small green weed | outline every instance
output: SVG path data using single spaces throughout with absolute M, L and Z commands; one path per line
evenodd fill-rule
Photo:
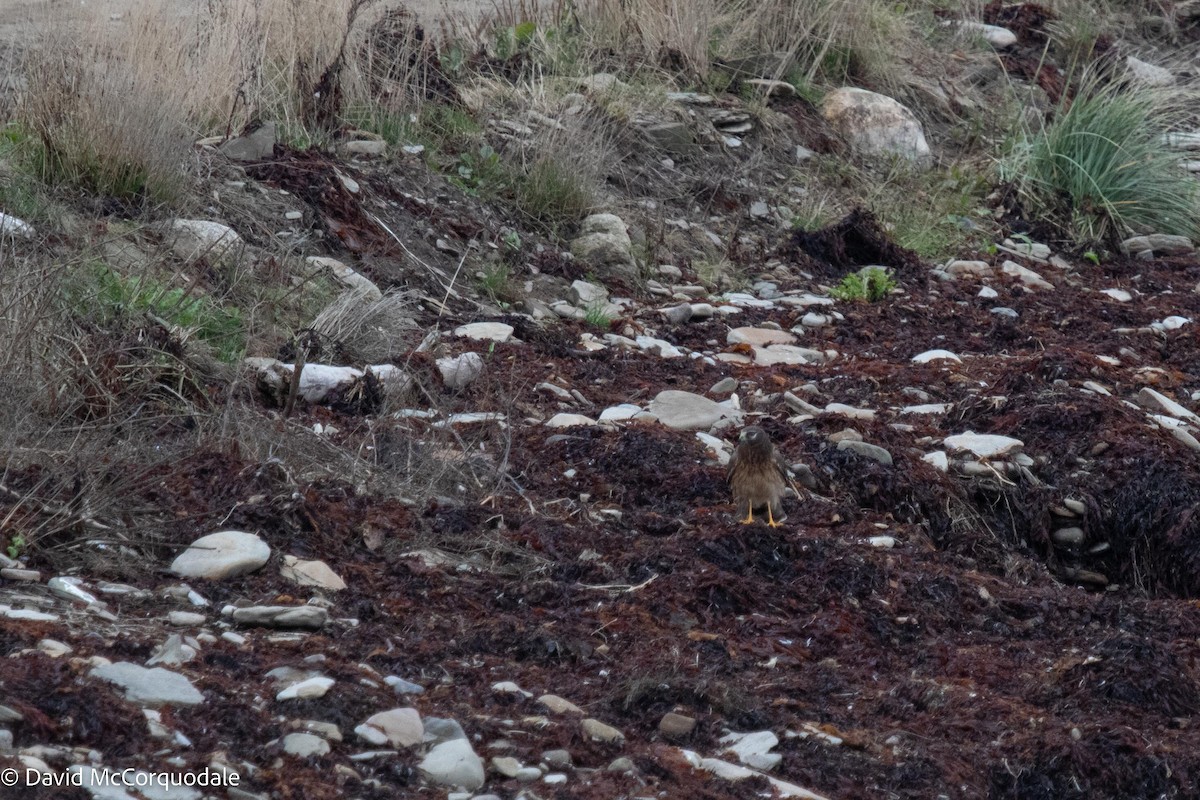
M 605 330 L 610 328 L 614 318 L 607 313 L 607 306 L 603 303 L 593 303 L 586 308 L 584 320 L 587 324 L 593 327 Z
M 834 299 L 851 302 L 876 302 L 887 298 L 897 285 L 889 270 L 878 267 L 870 267 L 855 273 L 847 274 L 830 293 Z
M 9 559 L 19 559 L 24 551 L 27 544 L 25 537 L 20 534 L 11 537 L 6 549 Z

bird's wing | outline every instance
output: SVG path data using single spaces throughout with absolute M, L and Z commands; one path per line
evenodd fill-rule
M 773 456 L 773 463 L 782 478 L 786 481 L 790 481 L 790 470 L 782 454 L 778 449 L 774 449 Z

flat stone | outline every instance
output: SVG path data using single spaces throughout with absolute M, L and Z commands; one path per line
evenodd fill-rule
M 559 696 L 551 694 L 545 694 L 538 698 L 537 702 L 545 707 L 553 713 L 558 714 L 584 714 L 583 710 L 573 703 Z
M 738 344 L 742 343 L 764 347 L 774 344 L 794 344 L 797 340 L 796 336 L 790 332 L 765 328 L 745 327 L 731 329 L 727 335 L 727 342 L 731 344 Z
M 353 140 L 345 142 L 340 145 L 342 152 L 348 155 L 373 156 L 374 157 L 383 156 L 387 150 L 387 143 L 382 140 L 361 139 L 363 140 Z
M 738 422 L 744 417 L 742 412 L 716 402 L 700 395 L 678 390 L 665 390 L 656 395 L 649 405 L 649 413 L 656 417 L 663 425 L 676 430 L 707 430 L 721 420 L 728 419 Z
M 1170 70 L 1154 65 L 1131 56 L 1127 56 L 1126 64 L 1129 74 L 1136 82 L 1148 87 L 1163 87 L 1173 85 L 1176 78 Z
M 328 620 L 328 613 L 326 609 L 315 606 L 254 606 L 235 609 L 232 614 L 233 621 L 238 625 L 283 628 L 318 629 L 324 626 Z
M 82 579 L 75 577 L 57 576 L 50 579 L 47 583 L 47 588 L 53 594 L 63 599 L 74 602 L 81 602 L 87 605 L 95 605 L 101 602 L 92 594 L 82 588 L 83 583 Z
M 476 340 L 492 341 L 501 343 L 507 342 L 511 339 L 515 329 L 511 325 L 495 322 L 477 322 L 460 326 L 454 330 L 454 335 Z
M 182 577 L 216 580 L 244 575 L 261 568 L 269 560 L 271 553 L 270 547 L 259 537 L 251 533 L 229 530 L 206 535 L 196 540 L 174 560 L 170 568 L 171 572 Z
M 116 684 L 124 688 L 126 700 L 151 708 L 166 705 L 194 706 L 203 702 L 203 696 L 185 676 L 162 668 L 149 669 L 129 662 L 118 662 L 93 668 L 88 675 Z
M 993 275 L 994 271 L 990 264 L 984 261 L 976 260 L 951 260 L 944 268 L 945 272 L 955 277 L 973 276 L 974 277 L 988 277 Z
M 161 664 L 169 666 L 176 666 L 193 660 L 198 653 L 197 649 L 190 644 L 184 642 L 183 637 L 178 634 L 171 634 L 155 651 L 153 655 L 147 662 L 147 666 L 155 666 Z M 193 643 L 197 641 L 189 637 Z
M 884 448 L 864 442 L 858 441 L 847 440 L 838 443 L 837 448 L 840 451 L 849 451 L 861 456 L 889 466 L 893 464 L 893 460 L 891 454 Z
M 602 722 L 591 718 L 587 718 L 582 721 L 581 726 L 584 733 L 587 737 L 593 740 L 606 743 L 616 743 L 623 742 L 625 738 L 624 734 L 619 730 Z
M 1042 290 L 1054 290 L 1054 285 L 1045 280 L 1040 274 L 1035 271 L 1010 261 L 1005 261 L 1002 265 L 1002 272 L 1007 275 L 1015 277 L 1026 287 Z
M 595 426 L 597 422 L 589 417 L 583 415 L 571 413 L 558 413 L 548 420 L 545 425 L 552 428 L 562 428 L 582 426 Z
M 324 676 L 316 676 L 291 684 L 276 694 L 276 701 L 283 701 L 295 699 L 316 699 L 324 696 L 335 683 L 334 679 Z
M 821 363 L 827 360 L 825 353 L 814 349 L 784 344 L 776 344 L 764 347 L 753 346 L 754 362 L 761 366 L 792 365 L 799 365 Z
M 911 362 L 919 364 L 923 364 L 938 360 L 948 360 L 961 363 L 961 358 L 956 354 L 950 351 L 942 349 L 935 349 L 926 351 L 912 357 Z
M 326 269 L 344 286 L 367 302 L 377 302 L 383 298 L 381 290 L 370 280 L 339 260 L 328 257 L 316 256 L 311 256 L 306 261 L 315 267 Z
M 626 403 L 604 409 L 599 416 L 599 421 L 604 422 L 615 422 L 632 420 L 639 415 L 645 413 L 640 406 L 633 404 Z
M 1136 401 L 1145 408 L 1182 420 L 1186 420 L 1196 423 L 1200 423 L 1200 416 L 1173 400 L 1153 389 L 1145 386 L 1136 396 Z
M 869 421 L 874 419 L 876 415 L 875 410 L 857 408 L 845 404 L 837 403 L 828 403 L 823 410 L 823 413 L 841 416 L 852 419 Z
M 276 140 L 276 127 L 274 122 L 267 122 L 248 134 L 230 139 L 218 147 L 218 152 L 234 161 L 245 162 L 262 160 L 272 157 Z
M 441 786 L 460 787 L 468 791 L 475 791 L 483 786 L 486 778 L 482 761 L 466 739 L 455 739 L 435 745 L 417 767 L 426 780 Z
M 958 21 L 958 25 L 960 30 L 967 34 L 981 36 L 989 45 L 998 50 L 1006 49 L 1016 44 L 1018 40 L 1017 35 L 1007 28 L 971 21 Z
M 1132 295 L 1129 291 L 1121 289 L 1110 288 L 1101 290 L 1101 293 L 1119 302 L 1124 303 L 1129 302 L 1133 299 Z
M 423 741 L 425 732 L 419 712 L 412 708 L 395 708 L 387 711 L 376 713 L 355 729 L 358 734 L 363 735 L 360 729 L 366 728 L 373 729 L 371 733 L 379 732 L 383 738 L 382 742 L 370 735 L 366 737 L 372 744 L 381 744 L 385 742 L 396 748 L 405 748 L 415 746 Z
M 660 312 L 669 323 L 677 325 L 686 323 L 694 316 L 693 307 L 689 304 L 685 303 L 677 306 L 661 309 Z
M 418 695 L 425 693 L 425 688 L 419 684 L 411 682 L 395 676 L 387 676 L 384 680 L 393 690 L 396 694 L 411 694 Z
M 738 381 L 732 377 L 727 377 L 720 380 L 709 389 L 710 393 L 716 395 L 726 395 L 735 391 L 738 387 Z
M 327 740 L 319 736 L 308 733 L 290 733 L 283 737 L 282 744 L 284 752 L 302 758 L 327 755 L 331 750 L 331 746 Z
M 280 571 L 281 576 L 288 580 L 301 586 L 313 586 L 334 591 L 339 591 L 346 588 L 346 584 L 325 562 L 316 560 L 301 560 L 294 556 L 286 555 Z
M 970 452 L 980 458 L 994 458 L 1009 455 L 1018 451 L 1024 447 L 1024 443 L 1017 439 L 998 435 L 984 434 L 978 434 L 971 431 L 947 437 L 943 441 L 944 446 L 952 450 Z

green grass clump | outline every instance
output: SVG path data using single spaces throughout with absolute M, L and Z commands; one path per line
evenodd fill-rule
M 112 321 L 132 313 L 148 313 L 204 341 L 212 347 L 223 361 L 232 362 L 241 357 L 245 349 L 245 327 L 240 309 L 220 306 L 207 297 L 190 295 L 187 289 L 179 288 L 169 289 L 151 280 L 134 277 L 121 276 L 105 265 L 95 267 L 95 297 L 102 315 Z
M 888 270 L 877 267 L 871 267 L 844 276 L 840 283 L 830 291 L 831 296 L 838 300 L 853 302 L 876 302 L 887 298 L 896 287 L 897 283 Z
M 1162 136 L 1185 110 L 1177 97 L 1143 87 L 1124 88 L 1111 84 L 1103 85 L 1086 73 L 1073 102 L 1062 105 L 1054 121 L 1042 129 L 1026 132 L 1002 166 L 1002 175 L 1016 185 L 1026 204 L 1027 215 L 1057 219 L 1076 239 L 1085 243 L 1105 241 L 1134 231 L 1149 230 L 1200 238 L 1200 194 L 1197 181 L 1181 168 L 1179 155 L 1165 147 Z
M 515 201 L 518 209 L 530 218 L 536 224 L 546 229 L 551 233 L 557 233 L 562 227 L 575 223 L 589 211 L 593 204 L 593 198 L 576 171 L 572 171 L 559 159 L 549 156 L 544 156 L 534 162 L 525 173 L 517 178 L 515 189 Z

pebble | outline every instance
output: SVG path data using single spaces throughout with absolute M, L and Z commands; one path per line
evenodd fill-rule
M 999 297 L 999 293 L 994 289 L 985 285 L 979 291 L 977 295 L 978 297 L 986 299 L 994 299 Z
M 52 594 L 69 601 L 84 603 L 89 606 L 102 603 L 95 596 L 82 588 L 83 581 L 75 577 L 56 576 L 48 581 L 46 585 Z
M 422 694 L 426 691 L 421 685 L 393 676 L 389 676 L 384 679 L 385 683 L 392 687 L 396 694 L 412 694 L 417 695 Z
M 44 653 L 51 658 L 58 658 L 73 652 L 73 648 L 69 645 L 63 642 L 51 639 L 44 639 L 38 642 L 37 649 Z
M 624 734 L 617 729 L 602 722 L 591 718 L 587 718 L 582 721 L 581 726 L 584 733 L 590 739 L 606 743 L 616 743 L 623 742 L 625 738 Z
M 584 714 L 583 710 L 573 703 L 561 697 L 551 694 L 545 694 L 538 698 L 537 702 L 553 713 L 558 714 Z
M 961 363 L 961 358 L 956 354 L 950 351 L 942 349 L 935 349 L 920 353 L 912 357 L 911 362 L 918 364 L 923 364 L 938 360 L 949 360 Z
M 1007 275 L 1015 277 L 1026 287 L 1042 290 L 1053 290 L 1054 286 L 1043 278 L 1040 274 L 1032 270 L 1010 261 L 1005 261 L 1002 265 L 1002 272 Z
M 738 387 L 738 381 L 732 377 L 726 377 L 719 381 L 710 388 L 709 393 L 716 395 L 726 395 L 735 391 Z
M 1018 312 L 1011 308 L 1007 307 L 993 307 L 989 312 L 995 315 L 1005 317 L 1012 319 L 1017 319 L 1019 316 Z
M 826 405 L 822 412 L 837 415 L 853 419 L 870 421 L 875 419 L 876 412 L 869 409 L 862 409 L 839 403 L 831 403 Z
M 294 556 L 286 555 L 280 570 L 281 576 L 288 580 L 301 586 L 312 586 L 338 592 L 346 588 L 346 584 L 325 562 L 317 560 L 301 560 Z
M 696 726 L 697 722 L 694 718 L 673 712 L 668 712 L 660 721 L 658 728 L 660 732 L 670 737 L 684 737 L 690 735 Z
M 692 305 L 687 303 L 659 310 L 668 322 L 676 325 L 686 323 L 692 318 L 694 313 Z
M 559 785 L 567 783 L 568 779 L 568 775 L 561 773 L 550 773 L 544 776 L 543 781 L 549 785 Z
M 473 352 L 467 352 L 455 357 L 438 358 L 435 363 L 447 389 L 454 390 L 460 390 L 471 384 L 481 376 L 484 370 L 484 362 L 482 356 Z
M 1064 545 L 1081 545 L 1085 539 L 1085 533 L 1083 529 L 1078 527 L 1069 527 L 1053 531 L 1050 535 L 1052 541 L 1057 544 Z
M 537 767 L 523 767 L 519 769 L 514 777 L 518 782 L 525 783 L 530 783 L 541 779 L 543 772 Z
M 922 456 L 922 460 L 943 472 L 948 472 L 949 468 L 949 460 L 947 454 L 941 451 L 936 451 Z
M 551 749 L 543 752 L 542 757 L 543 762 L 550 765 L 560 767 L 571 766 L 572 762 L 572 758 L 570 752 L 564 749 Z
M 510 681 L 497 682 L 492 684 L 491 689 L 495 692 L 503 694 L 515 694 L 529 699 L 533 694 L 523 689 L 517 683 Z
M 207 620 L 206 615 L 193 612 L 177 611 L 173 611 L 168 614 L 168 620 L 169 624 L 179 627 L 195 627 L 204 625 Z
M 216 580 L 243 575 L 260 569 L 269 560 L 271 553 L 270 547 L 258 536 L 247 532 L 228 530 L 206 535 L 196 540 L 174 560 L 170 568 L 171 572 L 182 577 Z
M 1125 290 L 1119 289 L 1105 289 L 1101 291 L 1101 293 L 1119 302 L 1125 303 L 1129 302 L 1133 299 L 1131 293 Z
M 632 760 L 627 757 L 620 757 L 613 760 L 606 769 L 606 771 L 622 773 L 626 773 L 633 772 L 636 768 Z
M 861 441 L 845 440 L 838 443 L 837 447 L 838 451 L 849 451 L 861 456 L 875 461 L 881 464 L 889 466 L 893 464 L 893 458 L 889 451 L 884 448 Z
M 0 570 L 0 577 L 11 581 L 28 582 L 40 582 L 41 578 L 41 574 L 39 571 L 16 568 L 4 568 Z
M 514 779 L 522 768 L 521 763 L 515 758 L 507 756 L 496 756 L 491 759 L 491 765 L 494 770 L 505 777 Z
M 747 327 L 738 327 L 730 330 L 727 335 L 727 342 L 731 344 L 749 344 L 755 346 L 765 347 L 774 344 L 792 344 L 796 342 L 796 336 L 789 332 L 765 328 Z

